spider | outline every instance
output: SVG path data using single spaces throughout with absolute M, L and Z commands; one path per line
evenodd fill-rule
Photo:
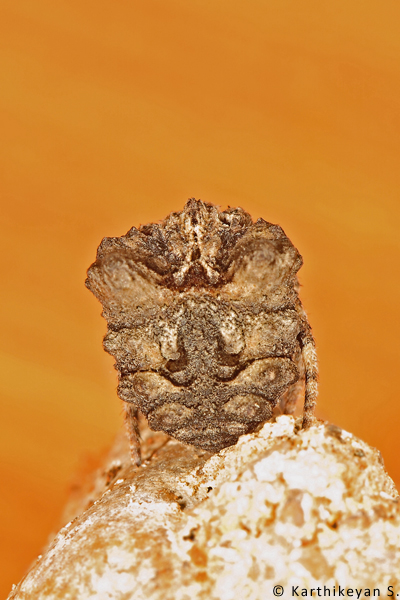
M 239 207 L 220 211 L 216 206 L 191 198 L 181 212 L 173 212 L 162 222 L 130 229 L 123 237 L 104 238 L 98 249 L 96 261 L 89 267 L 86 285 L 101 302 L 108 327 L 103 346 L 115 359 L 119 378 L 118 395 L 125 403 L 126 421 L 133 462 L 140 464 L 139 410 L 146 417 L 151 429 L 160 430 L 185 443 L 213 452 L 236 443 L 240 435 L 254 431 L 273 417 L 277 409 L 288 414 L 293 413 L 297 398 L 304 396 L 302 428 L 311 426 L 317 395 L 317 357 L 310 326 L 298 295 L 297 273 L 302 264 L 302 257 L 280 227 L 259 219 L 254 223 L 249 214 Z

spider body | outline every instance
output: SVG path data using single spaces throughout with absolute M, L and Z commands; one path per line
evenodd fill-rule
M 278 404 L 283 412 L 292 413 L 298 396 L 305 393 L 303 426 L 310 425 L 317 392 L 317 363 L 311 330 L 298 296 L 297 272 L 303 259 L 280 227 L 259 219 L 255 224 L 246 212 L 238 208 L 221 212 L 213 206 L 191 198 L 181 213 L 173 213 L 161 223 L 134 228 L 121 238 L 105 238 L 99 248 L 96 261 L 88 271 L 87 287 L 101 300 L 108 328 L 104 341 L 104 348 L 115 357 L 119 378 L 118 394 L 127 404 L 127 422 L 133 458 L 140 463 L 140 446 L 137 424 L 137 410 L 145 415 L 152 430 L 162 430 L 179 440 L 213 452 L 235 443 L 242 434 L 252 431 L 273 416 L 274 409 Z

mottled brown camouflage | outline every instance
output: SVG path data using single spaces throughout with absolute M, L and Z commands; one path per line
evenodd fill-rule
M 108 329 L 104 342 L 105 350 L 115 357 L 119 378 L 118 395 L 127 403 L 127 417 L 133 453 L 139 461 L 138 435 L 136 423 L 137 409 L 145 415 L 152 429 L 161 430 L 182 441 L 213 452 L 236 443 L 240 435 L 250 432 L 272 417 L 274 409 L 278 404 L 283 412 L 292 412 L 297 398 L 305 389 L 304 427 L 311 423 L 317 390 L 316 385 L 317 370 L 314 344 L 307 318 L 298 297 L 297 273 L 302 264 L 301 256 L 280 227 L 260 219 L 254 224 L 249 214 L 239 208 L 220 211 L 214 206 L 191 198 L 181 212 L 171 214 L 161 223 L 132 228 L 124 237 L 104 239 L 99 247 L 96 261 L 88 271 L 87 286 L 101 302 Z

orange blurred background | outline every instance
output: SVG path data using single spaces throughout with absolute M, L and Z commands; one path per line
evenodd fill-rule
M 83 456 L 93 455 L 110 443 L 122 420 L 111 357 L 103 353 L 101 341 L 105 328 L 97 301 L 84 287 L 85 273 L 103 236 L 121 236 L 133 225 L 161 219 L 192 196 L 226 207 L 240 205 L 255 217 L 281 224 L 304 258 L 302 298 L 314 330 L 320 357 L 320 398 L 317 415 L 351 431 L 381 450 L 389 473 L 400 484 L 400 464 L 397 446 L 400 411 L 398 399 L 399 356 L 400 86 L 400 6 L 398 1 L 246 0 L 137 0 L 133 1 L 89 0 L 3 0 L 0 7 L 1 231 L 2 291 L 1 295 L 0 514 L 0 595 L 6 596 L 12 583 L 19 580 L 58 522 L 71 478 Z

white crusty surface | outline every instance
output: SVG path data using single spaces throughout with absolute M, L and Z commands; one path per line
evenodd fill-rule
M 318 586 L 380 589 L 384 597 L 390 584 L 400 593 L 400 513 L 397 493 L 383 466 L 378 452 L 350 434 L 332 425 L 321 423 L 306 430 L 297 431 L 295 418 L 281 415 L 275 423 L 268 423 L 257 433 L 242 436 L 237 444 L 212 455 L 170 440 L 155 452 L 140 469 L 129 466 L 125 449 L 114 451 L 113 459 L 115 477 L 105 485 L 104 472 L 99 474 L 90 494 L 97 494 L 96 502 L 60 531 L 49 549 L 34 565 L 23 581 L 10 594 L 9 599 L 152 600 L 257 600 L 273 598 L 272 587 L 281 584 L 285 589 L 283 598 L 291 597 L 291 585 L 309 589 Z

